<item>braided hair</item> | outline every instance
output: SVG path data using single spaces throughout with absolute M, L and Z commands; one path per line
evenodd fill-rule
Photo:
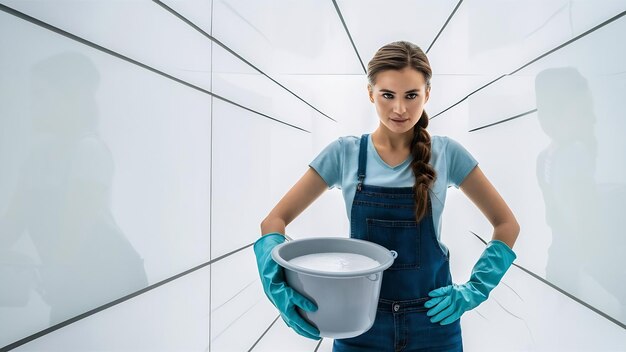
M 413 187 L 415 203 L 415 217 L 418 222 L 425 216 L 428 205 L 428 192 L 436 178 L 436 171 L 429 163 L 431 155 L 431 137 L 426 129 L 429 123 L 429 118 L 425 110 L 423 111 L 420 118 L 413 128 L 414 135 L 410 146 L 412 157 L 411 168 L 415 177 L 415 183 Z M 374 85 L 377 73 L 386 70 L 400 70 L 409 67 L 421 72 L 425 78 L 427 89 L 429 89 L 432 72 L 428 59 L 424 52 L 416 45 L 407 41 L 396 41 L 383 46 L 375 54 L 368 64 L 367 76 L 369 84 Z

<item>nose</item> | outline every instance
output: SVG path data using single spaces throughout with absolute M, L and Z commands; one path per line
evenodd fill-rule
M 394 104 L 393 111 L 398 114 L 401 115 L 406 111 L 406 107 L 404 103 L 403 103 L 401 99 L 398 99 L 396 103 Z

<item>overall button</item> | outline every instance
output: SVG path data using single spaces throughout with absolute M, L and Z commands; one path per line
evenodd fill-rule
M 400 307 L 399 304 L 397 304 L 397 303 L 393 305 L 393 309 L 395 313 L 396 312 L 398 311 Z

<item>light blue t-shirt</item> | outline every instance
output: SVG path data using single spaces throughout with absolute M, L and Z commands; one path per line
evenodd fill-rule
M 450 137 L 444 136 L 431 135 L 431 158 L 429 163 L 433 166 L 437 174 L 433 189 L 429 191 L 433 212 L 433 223 L 438 241 L 444 253 L 448 254 L 448 248 L 440 241 L 441 225 L 441 216 L 444 206 L 447 188 L 451 186 L 458 188 L 468 174 L 479 162 L 459 143 Z M 361 136 L 350 136 L 342 136 L 327 145 L 309 165 L 322 177 L 327 184 L 329 189 L 336 187 L 342 190 L 349 223 L 351 216 L 351 209 L 356 190 L 358 166 L 358 159 Z M 374 147 L 370 132 L 368 136 L 366 174 L 363 184 L 388 187 L 410 187 L 414 185 L 415 179 L 410 164 L 412 158 L 411 154 L 403 163 L 393 167 L 384 162 Z

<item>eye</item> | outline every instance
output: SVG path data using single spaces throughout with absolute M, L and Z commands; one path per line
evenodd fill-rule
M 392 99 L 393 97 L 393 95 L 389 93 L 384 93 L 381 95 L 387 99 Z M 386 97 L 389 96 L 391 97 Z
M 415 99 L 417 96 L 417 94 L 413 93 L 412 92 L 411 94 L 407 95 L 407 97 L 412 96 L 414 97 L 408 99 Z

